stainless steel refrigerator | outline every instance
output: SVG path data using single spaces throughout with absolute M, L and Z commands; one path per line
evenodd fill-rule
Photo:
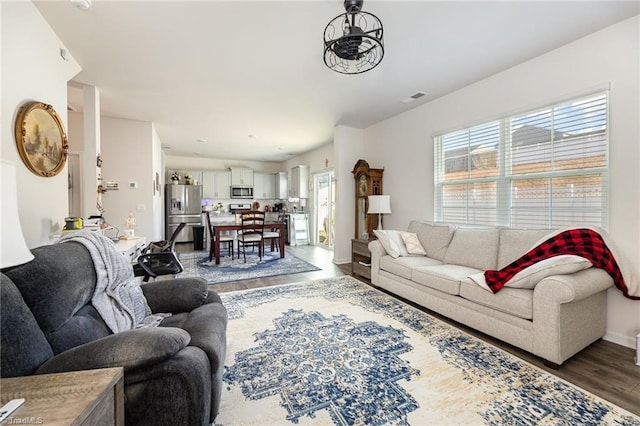
M 176 242 L 192 242 L 194 239 L 193 226 L 202 226 L 201 206 L 202 192 L 202 186 L 198 185 L 189 185 L 169 184 L 165 186 L 166 190 L 165 195 L 165 238 L 169 239 L 175 230 L 181 222 L 186 222 L 187 224 L 177 237 Z

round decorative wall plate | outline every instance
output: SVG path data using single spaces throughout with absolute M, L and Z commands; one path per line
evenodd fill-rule
M 64 167 L 68 152 L 68 142 L 62 122 L 52 106 L 41 102 L 29 102 L 22 105 L 18 112 L 15 124 L 15 137 L 18 150 L 25 165 L 35 174 L 46 177 L 56 176 Z

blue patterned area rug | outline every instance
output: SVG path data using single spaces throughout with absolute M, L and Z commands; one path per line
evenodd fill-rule
M 257 254 L 247 254 L 246 264 L 243 258 L 232 260 L 230 256 L 221 257 L 219 265 L 208 261 L 208 253 L 202 252 L 179 253 L 179 258 L 185 270 L 178 276 L 183 277 L 192 277 L 197 276 L 206 279 L 209 284 L 213 284 L 233 281 L 307 272 L 320 270 L 321 269 L 287 252 L 284 258 L 280 258 L 279 252 L 266 251 L 261 261 Z
M 380 425 L 501 424 L 518 425 L 551 424 L 599 424 L 640 425 L 640 418 L 571 384 L 348 276 L 221 294 L 229 315 L 227 356 L 223 379 L 225 388 L 216 424 L 221 425 Z

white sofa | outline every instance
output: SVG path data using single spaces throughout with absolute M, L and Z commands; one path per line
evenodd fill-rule
M 492 227 L 469 227 L 423 221 L 412 221 L 406 232 L 415 233 L 426 255 L 406 255 L 406 248 L 400 247 L 404 255 L 388 254 L 380 240 L 374 240 L 369 243 L 371 254 L 371 280 L 373 284 L 454 320 L 525 350 L 545 360 L 545 364 L 557 367 L 569 358 L 604 335 L 607 315 L 607 289 L 613 285 L 613 280 L 605 271 L 592 267 L 575 272 L 549 276 L 534 283 L 533 289 L 505 287 L 494 295 L 467 277 L 491 269 L 501 269 L 527 252 L 533 245 L 550 232 L 549 230 L 526 230 Z M 536 279 L 542 274 L 555 273 L 558 269 L 549 268 L 532 277 Z

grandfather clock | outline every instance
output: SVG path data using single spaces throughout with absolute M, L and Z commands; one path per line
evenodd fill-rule
M 373 238 L 373 230 L 377 228 L 378 215 L 367 215 L 368 205 L 368 195 L 382 195 L 382 179 L 384 169 L 372 169 L 365 160 L 360 159 L 356 163 L 352 172 L 355 180 L 355 239 L 369 239 Z

